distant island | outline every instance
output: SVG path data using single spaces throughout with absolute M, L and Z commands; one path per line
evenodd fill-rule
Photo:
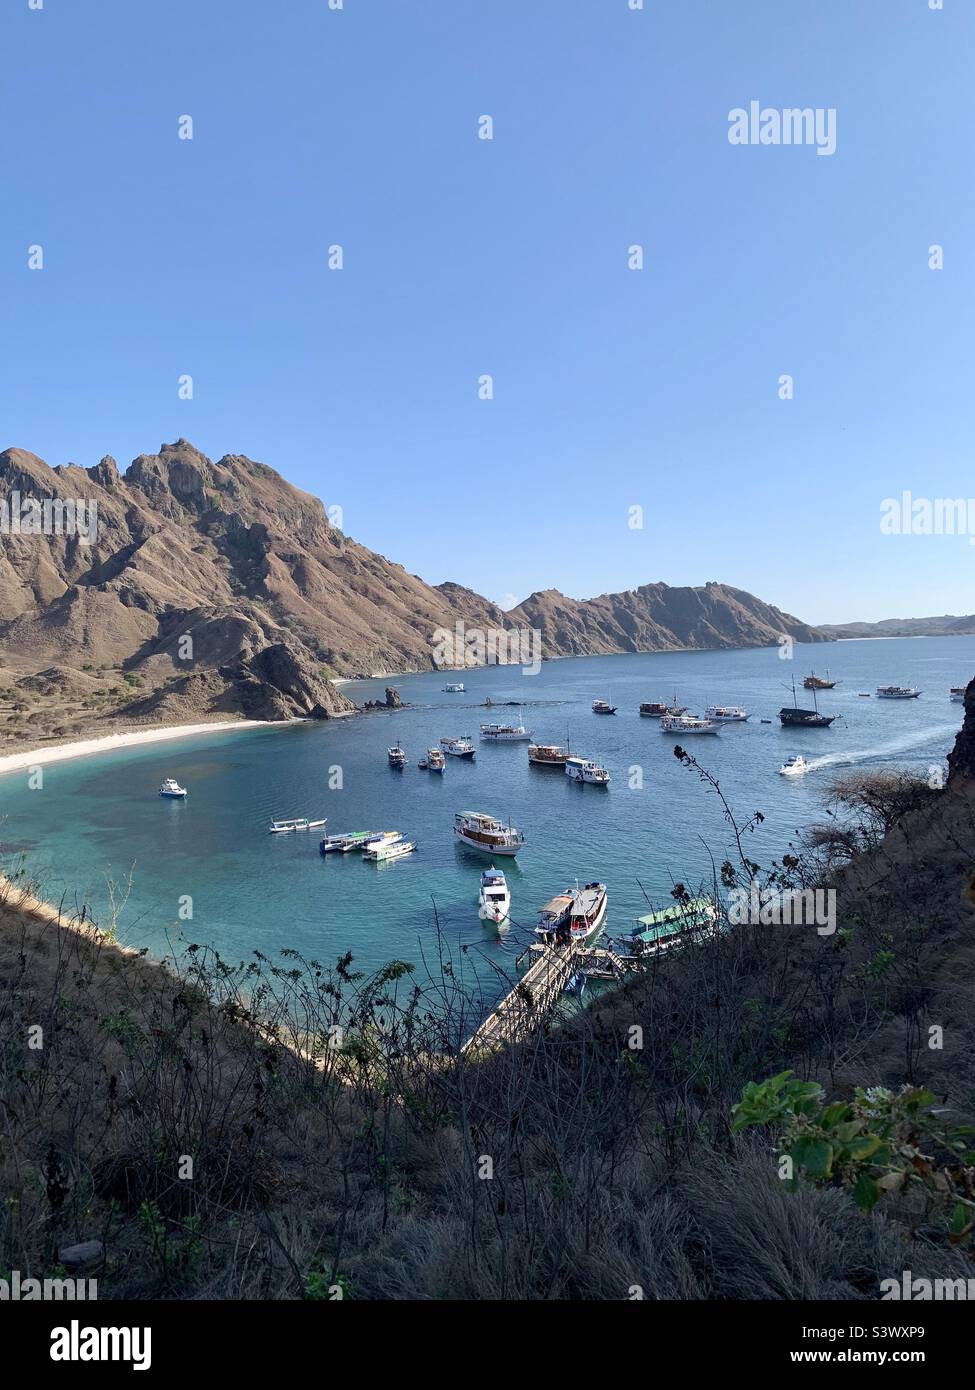
M 856 622 L 844 624 L 820 624 L 818 630 L 832 640 L 839 640 L 855 638 L 873 638 L 975 635 L 975 615 L 961 616 L 944 615 L 939 617 L 913 618 L 894 618 L 872 623 L 866 622 Z

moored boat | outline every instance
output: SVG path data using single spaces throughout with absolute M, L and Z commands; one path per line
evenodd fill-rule
M 407 762 L 407 756 L 405 752 L 399 745 L 395 745 L 387 750 L 388 754 L 388 759 L 390 766 L 400 769 L 404 768 Z
M 637 925 L 633 931 L 620 937 L 620 945 L 627 945 L 635 955 L 655 954 L 672 946 L 680 940 L 698 938 L 709 935 L 714 931 L 718 916 L 716 905 L 710 898 L 702 897 L 688 900 L 657 912 L 652 912 L 637 919 Z
M 792 685 L 794 703 L 792 707 L 783 707 L 779 713 L 780 721 L 784 727 L 828 728 L 838 716 L 829 716 L 821 714 L 818 710 L 815 687 L 813 691 L 814 710 L 809 710 L 798 706 L 794 679 Z
M 461 812 L 454 816 L 454 833 L 462 843 L 473 849 L 494 855 L 515 856 L 524 846 L 525 840 L 521 831 L 485 813 L 477 812 Z
M 320 828 L 326 824 L 327 818 L 310 819 L 301 817 L 281 820 L 273 820 L 269 828 L 270 833 L 288 833 Z
M 744 722 L 749 719 L 749 713 L 744 707 L 733 705 L 710 705 L 705 711 L 705 717 L 715 722 L 723 723 Z
M 544 944 L 550 946 L 563 946 L 570 942 L 577 945 L 586 943 L 600 931 L 605 920 L 608 902 L 606 886 L 595 881 L 582 888 L 571 888 L 553 898 L 538 910 L 539 920 L 534 931 Z
M 415 843 L 398 834 L 395 838 L 386 838 L 371 843 L 363 852 L 363 859 L 370 862 L 381 863 L 401 858 L 415 851 L 417 847 Z
M 481 874 L 479 897 L 479 915 L 481 919 L 493 922 L 498 926 L 509 917 L 511 897 L 504 872 L 492 867 Z
M 608 903 L 608 895 L 605 885 L 594 881 L 575 891 L 573 903 L 570 914 L 570 940 L 575 944 L 585 944 L 596 936 L 601 930 L 605 920 Z
M 173 799 L 184 799 L 188 794 L 186 789 L 180 786 L 176 780 L 171 778 L 165 778 L 161 785 L 158 793 L 161 797 Z
M 644 717 L 659 718 L 667 716 L 677 716 L 687 713 L 687 708 L 678 705 L 676 691 L 670 704 L 659 702 L 649 702 L 641 703 L 639 710 L 640 715 Z
M 564 769 L 567 776 L 576 781 L 605 786 L 610 783 L 610 775 L 606 770 L 593 761 L 581 757 L 571 756 L 565 760 Z
M 597 714 L 604 715 L 614 715 L 616 712 L 616 707 L 611 705 L 606 701 L 597 699 L 592 704 L 592 711 Z
M 719 726 L 711 720 L 701 718 L 697 716 L 684 714 L 686 715 L 665 716 L 661 718 L 660 725 L 661 732 L 670 735 L 716 735 L 719 731 Z
M 480 725 L 480 737 L 485 740 L 497 742 L 508 741 L 525 741 L 530 740 L 532 736 L 531 731 L 527 730 L 523 724 L 516 725 L 496 723 Z
M 922 692 L 916 688 L 890 685 L 876 688 L 876 697 L 884 699 L 897 699 L 901 700 L 918 698 Z
M 530 764 L 540 766 L 563 767 L 570 755 L 569 748 L 558 745 L 530 745 L 528 749 L 528 760 Z
M 441 747 L 447 755 L 463 759 L 472 760 L 476 757 L 476 748 L 468 735 L 457 738 L 441 738 L 440 743 Z
M 445 770 L 445 753 L 439 748 L 432 748 L 427 751 L 425 761 L 425 765 L 428 771 L 442 774 Z
M 827 669 L 826 678 L 818 677 L 815 673 L 811 673 L 804 678 L 803 685 L 804 689 L 817 690 L 833 689 L 836 683 L 829 678 L 829 670 Z
M 465 693 L 465 687 L 463 683 L 448 683 L 443 686 L 443 691 L 446 693 Z
M 950 698 L 951 702 L 964 702 L 966 691 L 966 687 L 950 687 Z

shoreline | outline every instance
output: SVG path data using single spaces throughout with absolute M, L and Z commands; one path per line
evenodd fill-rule
M 0 776 L 10 772 L 85 756 L 211 732 L 227 732 L 238 729 L 250 729 L 303 722 L 299 721 L 238 720 L 198 724 L 156 727 L 146 729 L 125 731 L 90 739 L 36 748 L 22 753 L 0 755 Z

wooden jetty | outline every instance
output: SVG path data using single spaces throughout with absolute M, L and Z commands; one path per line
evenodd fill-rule
M 609 949 L 568 943 L 562 945 L 531 944 L 515 961 L 518 967 L 527 959 L 534 958 L 520 981 L 497 1005 L 461 1049 L 465 1053 L 513 1044 L 527 1037 L 551 1011 L 574 973 L 582 969 L 592 978 L 611 980 L 620 978 L 624 973 L 642 968 L 636 959 L 619 957 Z

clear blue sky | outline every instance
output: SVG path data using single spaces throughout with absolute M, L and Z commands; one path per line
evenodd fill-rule
M 617 0 L 350 0 L 336 13 L 322 0 L 134 0 L 3 0 L 1 290 L 0 444 L 27 447 L 53 463 L 131 457 L 184 435 L 209 454 L 249 453 L 343 510 L 347 532 L 433 582 L 452 578 L 499 600 L 551 585 L 579 598 L 649 582 L 732 582 L 815 622 L 974 610 L 975 549 L 962 537 L 882 537 L 879 503 L 893 493 L 973 498 L 973 195 L 975 2 L 910 0 L 648 0 L 642 13 Z M 755 99 L 767 106 L 837 107 L 837 151 L 729 145 L 728 112 Z M 646 270 L 626 270 L 629 244 L 646 246 Z M 27 246 L 44 245 L 45 270 L 27 271 Z M 494 374 L 495 400 L 477 400 L 479 374 Z M 327 270 L 328 244 L 343 244 L 345 269 Z M 945 270 L 928 270 L 929 244 L 945 245 Z M 481 114 L 495 119 L 493 143 L 475 138 Z M 795 400 L 777 398 L 780 374 L 794 375 Z M 177 399 L 180 374 L 193 374 L 194 400 Z M 194 140 L 176 138 L 182 114 L 194 117 Z M 627 527 L 630 506 L 644 506 L 644 529 Z

